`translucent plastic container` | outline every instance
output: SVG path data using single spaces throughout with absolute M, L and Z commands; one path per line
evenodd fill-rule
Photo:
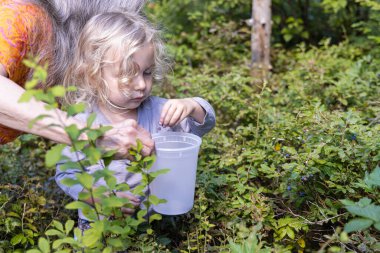
M 152 172 L 163 169 L 171 169 L 168 173 L 160 175 L 150 184 L 150 188 L 151 194 L 156 196 L 161 199 L 166 199 L 167 203 L 155 205 L 152 208 L 157 212 L 166 215 L 177 215 L 185 213 L 192 209 L 194 202 L 194 198 L 196 175 L 198 155 L 199 149 L 202 141 L 200 137 L 189 133 L 171 132 L 164 132 L 162 133 L 154 134 L 152 137 L 155 142 L 156 154 L 157 159 L 151 170 Z

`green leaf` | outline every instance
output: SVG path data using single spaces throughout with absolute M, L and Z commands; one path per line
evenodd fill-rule
M 54 97 L 64 97 L 66 91 L 64 87 L 61 85 L 57 85 L 49 89 L 49 90 L 52 94 Z
M 122 227 L 118 226 L 111 226 L 113 227 L 109 227 L 109 231 L 116 235 L 118 234 L 122 235 L 125 231 Z
M 359 218 L 349 221 L 346 225 L 345 223 L 344 231 L 348 233 L 358 231 L 360 231 L 370 227 L 373 223 L 373 221 L 369 219 Z
M 62 155 L 62 150 L 67 146 L 63 144 L 59 144 L 57 145 L 52 147 L 46 154 L 45 159 L 45 163 L 47 167 L 51 167 L 57 164 L 60 160 Z
M 90 207 L 89 204 L 85 203 L 81 201 L 74 201 L 70 203 L 65 206 L 66 209 L 82 209 Z
M 138 139 L 137 140 L 137 145 L 136 149 L 137 147 L 137 152 L 140 153 L 141 153 L 143 146 L 142 141 Z
M 146 187 L 145 185 L 141 184 L 139 185 L 132 190 L 132 192 L 134 195 L 138 195 L 139 196 L 143 195 L 144 191 Z
M 150 195 L 149 198 L 150 203 L 154 205 L 158 205 L 162 203 L 166 203 L 167 201 L 163 199 L 159 199 L 158 197 L 154 195 Z
M 55 229 L 50 229 L 46 231 L 45 234 L 47 236 L 64 236 L 64 233 L 61 232 Z
M 33 78 L 33 79 L 28 80 L 25 84 L 25 89 L 29 91 L 30 90 L 34 88 L 39 82 L 38 79 Z
M 71 244 L 69 245 L 77 244 L 77 242 L 74 238 L 68 237 L 62 239 L 62 243 Z
M 25 238 L 23 234 L 19 234 L 15 235 L 14 237 L 12 237 L 11 241 L 10 241 L 12 245 L 16 245 L 18 244 Z
M 70 136 L 71 140 L 75 141 L 78 140 L 81 133 L 77 126 L 75 124 L 71 124 L 71 125 L 65 127 L 64 129 L 66 133 Z
M 293 230 L 294 229 L 292 229 L 289 227 L 287 227 L 286 230 L 286 232 L 290 239 L 294 240 L 295 236 L 295 234 Z
M 62 244 L 66 243 L 70 244 L 74 244 L 77 242 L 72 238 L 62 238 L 64 239 L 59 239 L 54 241 L 52 247 L 54 249 L 58 249 Z
M 374 171 L 368 175 L 367 172 L 364 180 L 367 185 L 371 187 L 375 186 L 380 187 L 380 166 L 376 167 Z
M 77 91 L 77 87 L 75 86 L 69 86 L 65 88 L 68 90 L 66 91 L 70 92 Z
M 104 253 L 112 253 L 113 252 L 111 247 L 107 247 L 101 252 Z
M 93 246 L 100 241 L 103 230 L 96 230 L 93 228 L 92 228 L 85 231 L 83 237 L 82 236 L 83 243 L 85 247 L 91 247 Z
M 43 253 L 49 253 L 50 251 L 50 246 L 48 241 L 44 238 L 39 238 L 38 245 L 38 246 Z
M 344 205 L 351 206 L 351 205 L 355 205 L 355 202 L 354 202 L 350 200 L 344 199 L 339 201 Z
M 356 203 L 361 207 L 365 207 L 371 204 L 372 200 L 366 197 L 362 198 Z
M 60 221 L 53 220 L 53 224 L 55 228 L 62 232 L 64 232 L 63 226 L 62 223 L 58 222 Z
M 380 206 L 377 206 L 373 204 L 370 205 L 361 207 L 359 206 L 346 206 L 346 208 L 350 213 L 367 218 L 372 220 L 378 222 L 380 221 Z
M 161 220 L 162 218 L 163 217 L 159 214 L 154 214 L 150 216 L 149 217 L 149 221 L 150 223 L 156 220 Z
M 67 112 L 69 116 L 73 116 L 79 113 L 84 112 L 86 107 L 84 103 L 77 103 L 79 104 L 70 105 L 67 110 Z
M 171 171 L 169 170 L 171 169 L 163 169 L 153 172 L 149 173 L 150 176 L 154 179 L 160 175 L 165 174 Z
M 137 217 L 139 221 L 145 221 L 144 215 L 145 216 L 147 214 L 147 210 L 146 209 L 142 209 L 137 212 Z
M 104 158 L 109 158 L 113 159 L 113 157 L 117 152 L 117 150 L 110 150 L 106 151 L 102 156 L 104 160 Z
M 89 190 L 93 187 L 94 181 L 94 180 L 93 176 L 85 172 L 81 173 L 78 173 L 76 176 L 81 185 L 88 190 Z
M 67 236 L 72 229 L 73 229 L 74 225 L 75 224 L 73 220 L 70 220 L 66 221 L 65 226 L 66 234 Z
M 103 136 L 104 134 L 105 133 L 110 130 L 114 128 L 111 126 L 102 126 L 96 129 L 102 133 Z
M 86 132 L 86 134 L 89 140 L 95 141 L 104 134 L 101 131 L 97 130 L 90 130 Z
M 287 232 L 286 227 L 282 227 L 284 228 L 281 228 L 277 231 L 276 232 L 278 240 L 281 240 L 286 236 Z
M 102 203 L 104 207 L 123 207 L 126 203 L 125 199 L 124 202 L 122 199 L 115 196 L 112 196 L 105 199 L 102 199 Z
M 378 222 L 374 224 L 374 226 L 379 232 L 380 230 L 380 222 Z
M 113 176 L 112 175 L 110 176 L 105 176 L 104 179 L 105 180 L 107 185 L 110 189 L 114 189 L 115 188 L 117 183 L 117 179 Z
M 34 119 L 29 122 L 28 124 L 28 128 L 31 129 L 32 129 L 35 123 L 45 118 L 51 118 L 51 116 L 47 114 L 43 114 L 41 115 L 40 115 Z
M 94 122 L 96 118 L 96 113 L 91 113 L 89 117 L 87 119 L 87 127 L 90 128 Z
M 81 191 L 78 196 L 78 200 L 84 201 L 91 198 L 91 193 L 87 191 Z
M 87 207 L 86 207 L 82 209 L 82 213 L 83 213 L 86 219 L 91 220 L 97 220 L 98 218 L 97 214 L 94 208 L 93 208 L 89 206 Z
M 32 90 L 28 90 L 24 92 L 20 97 L 18 101 L 20 103 L 22 103 L 29 102 L 34 96 L 38 91 Z
M 59 248 L 63 243 L 63 239 L 58 239 L 54 241 L 52 245 L 52 248 L 55 249 Z
M 101 158 L 101 154 L 100 150 L 92 146 L 88 146 L 90 147 L 86 147 L 83 151 L 83 153 L 85 153 L 90 162 L 93 164 L 97 163 Z
M 99 197 L 105 193 L 108 192 L 108 188 L 104 186 L 100 186 L 96 187 L 93 191 L 93 193 L 95 197 Z
M 107 240 L 107 244 L 108 244 L 116 248 L 123 248 L 123 243 L 122 239 L 114 238 L 108 238 Z
M 126 191 L 130 190 L 130 189 L 129 185 L 125 183 L 120 183 L 122 184 L 118 184 L 115 188 L 116 191 Z
M 71 178 L 65 178 L 60 181 L 63 185 L 67 186 L 71 186 L 79 184 L 79 181 Z
M 144 164 L 145 162 L 145 167 L 147 170 L 151 169 L 154 164 L 156 160 L 156 158 L 153 154 L 153 156 L 148 156 L 143 159 Z
M 284 39 L 287 43 L 288 42 L 294 37 L 290 34 L 284 34 Z
M 41 251 L 37 249 L 30 249 L 32 250 L 27 250 L 26 253 L 41 253 Z

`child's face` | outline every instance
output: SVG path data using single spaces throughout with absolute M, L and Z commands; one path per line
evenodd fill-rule
M 150 96 L 153 78 L 152 73 L 154 62 L 154 51 L 152 43 L 146 43 L 145 45 L 133 54 L 133 61 L 139 66 L 139 70 L 136 75 L 128 84 L 119 84 L 121 71 L 119 62 L 103 67 L 103 78 L 109 84 L 110 91 L 108 99 L 114 104 L 125 109 L 136 109 L 146 98 Z M 109 54 L 110 59 L 106 59 L 113 61 L 111 54 Z

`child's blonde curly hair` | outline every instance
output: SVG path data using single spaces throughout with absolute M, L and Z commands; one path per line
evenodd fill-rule
M 154 50 L 154 65 L 152 73 L 154 82 L 161 82 L 165 75 L 169 65 L 164 44 L 161 39 L 158 32 L 146 18 L 136 13 L 122 12 L 110 12 L 97 15 L 90 19 L 85 26 L 81 33 L 77 44 L 72 62 L 68 67 L 63 82 L 66 87 L 71 86 L 75 86 L 77 90 L 66 94 L 63 104 L 70 105 L 82 102 L 86 103 L 90 107 L 99 103 L 107 104 L 109 100 L 107 95 L 109 91 L 108 85 L 102 77 L 102 69 L 108 64 L 116 63 L 120 62 L 120 74 L 119 87 L 122 91 L 122 86 L 129 83 L 131 79 L 135 76 L 138 70 L 138 65 L 133 62 L 133 54 L 147 43 L 152 43 Z M 115 57 L 115 61 L 111 62 L 105 57 L 110 51 Z

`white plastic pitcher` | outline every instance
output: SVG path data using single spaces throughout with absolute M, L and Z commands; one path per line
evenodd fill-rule
M 160 175 L 150 184 L 150 188 L 151 194 L 156 196 L 161 199 L 165 199 L 168 201 L 163 204 L 153 205 L 153 208 L 156 212 L 167 215 L 177 215 L 185 213 L 191 210 L 194 202 L 194 198 L 196 175 L 198 154 L 201 143 L 201 138 L 193 134 L 177 132 L 163 132 L 161 133 L 153 134 L 152 137 L 155 142 L 156 154 L 157 159 L 151 170 L 152 172 L 163 169 L 171 169 L 168 173 Z

